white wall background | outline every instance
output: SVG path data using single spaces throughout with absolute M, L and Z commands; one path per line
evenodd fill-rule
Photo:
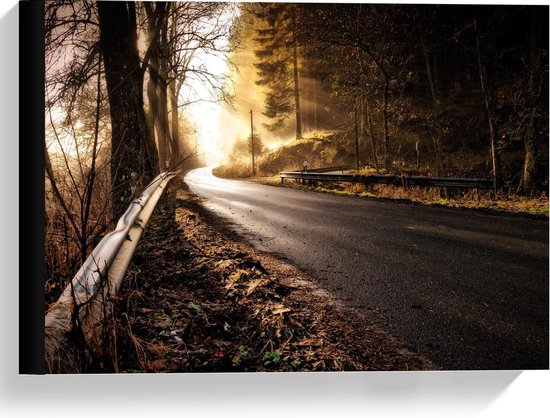
M 5 0 L 0 3 L 0 191 L 0 372 L 0 416 L 15 416 L 96 417 L 104 414 L 125 416 L 150 417 L 170 415 L 205 416 L 273 417 L 296 416 L 334 417 L 367 415 L 390 417 L 455 417 L 472 416 L 495 417 L 520 416 L 550 416 L 550 371 L 531 372 L 497 371 L 490 372 L 354 373 L 205 375 L 87 376 L 18 376 L 18 322 L 17 318 L 18 266 L 17 232 L 18 228 L 18 27 L 19 8 L 15 0 Z

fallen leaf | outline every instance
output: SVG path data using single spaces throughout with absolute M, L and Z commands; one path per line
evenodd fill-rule
M 166 365 L 164 361 L 159 359 L 148 363 L 149 368 L 154 372 L 159 372 L 166 368 Z
M 295 344 L 297 346 L 303 347 L 306 346 L 310 346 L 314 347 L 321 346 L 323 345 L 323 341 L 319 339 L 317 339 L 308 338 L 300 341 Z
M 258 287 L 260 287 L 265 286 L 268 282 L 269 284 L 269 280 L 259 278 L 261 279 L 255 279 L 250 281 L 249 285 L 246 291 L 247 296 L 254 292 Z
M 282 306 L 284 305 L 276 305 L 271 311 L 273 315 L 276 315 L 288 312 L 292 311 L 290 310 L 292 309 Z

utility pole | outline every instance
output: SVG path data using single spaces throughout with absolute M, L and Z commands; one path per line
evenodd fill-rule
M 251 146 L 252 166 L 252 171 L 254 177 L 256 174 L 255 164 L 254 141 L 253 121 L 253 112 L 254 111 L 250 110 L 250 114 L 251 132 Z
M 197 135 L 197 131 L 196 124 L 194 124 L 194 131 L 193 129 L 195 145 L 194 152 L 195 155 L 194 155 L 197 167 L 199 164 L 198 146 Z

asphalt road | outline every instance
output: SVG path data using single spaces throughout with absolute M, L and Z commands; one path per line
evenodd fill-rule
M 228 221 L 236 230 L 260 249 L 281 255 L 294 265 L 311 273 L 325 288 L 350 305 L 361 309 L 368 318 L 386 327 L 390 332 L 406 341 L 438 366 L 447 369 L 527 369 L 548 368 L 549 286 L 548 221 L 484 214 L 475 212 L 332 195 L 215 178 L 208 167 L 189 172 L 185 178 L 192 192 L 203 198 L 205 206 Z

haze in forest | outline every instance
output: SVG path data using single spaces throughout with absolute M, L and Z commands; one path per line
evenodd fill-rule
M 547 296 L 547 252 L 549 164 L 548 71 L 548 7 L 402 4 L 159 2 L 62 0 L 45 2 L 44 258 L 46 307 L 55 306 L 61 294 L 110 297 L 110 264 L 145 234 L 124 282 L 130 295 L 113 303 L 119 315 L 113 328 L 104 328 L 109 343 L 97 351 L 96 363 L 87 362 L 79 332 L 69 332 L 84 370 L 146 371 L 349 370 L 368 368 L 390 369 L 398 363 L 374 363 L 363 343 L 382 334 L 365 325 L 366 338 L 353 332 L 360 310 L 367 315 L 391 312 L 390 322 L 416 338 L 416 347 L 456 356 L 444 359 L 444 367 L 547 366 Z M 329 352 L 326 338 L 337 341 L 339 321 L 319 319 L 335 296 L 341 297 L 342 306 L 352 308 L 346 333 L 360 362 L 341 362 Z M 93 309 L 69 296 L 64 318 L 79 331 L 80 308 Z M 387 341 L 371 347 L 381 358 L 407 352 Z M 313 292 L 331 296 L 319 303 L 308 297 Z M 333 356 L 331 361 L 314 360 L 307 353 Z M 169 346 L 179 355 L 156 357 Z M 289 275 L 277 273 L 280 256 Z M 440 302 L 436 307 L 425 305 L 435 294 Z M 490 283 L 495 278 L 506 286 L 505 292 Z M 513 220 L 511 213 L 537 218 Z M 106 260 L 102 271 L 88 268 Z M 120 265 L 131 261 L 133 248 Z M 506 323 L 516 308 L 521 314 Z M 304 296 L 288 299 L 298 289 Z M 116 244 L 102 245 L 116 235 Z M 388 326 L 383 335 L 395 336 Z M 146 307 L 156 297 L 156 308 Z M 145 323 L 133 320 L 144 314 Z
M 46 2 L 45 27 L 46 222 L 53 251 L 51 265 L 64 265 L 69 272 L 88 254 L 95 238 L 109 231 L 128 203 L 161 171 L 180 169 L 186 171 L 207 164 L 223 164 L 217 174 L 237 177 L 278 175 L 280 171 L 301 169 L 304 159 L 313 167 L 348 166 L 359 172 L 397 175 L 448 176 L 491 179 L 496 186 L 491 197 L 547 199 L 548 189 L 548 27 L 547 8 L 532 6 L 467 6 L 280 3 L 132 2 L 99 2 L 88 1 Z M 59 235 L 68 237 L 64 257 L 59 250 Z

